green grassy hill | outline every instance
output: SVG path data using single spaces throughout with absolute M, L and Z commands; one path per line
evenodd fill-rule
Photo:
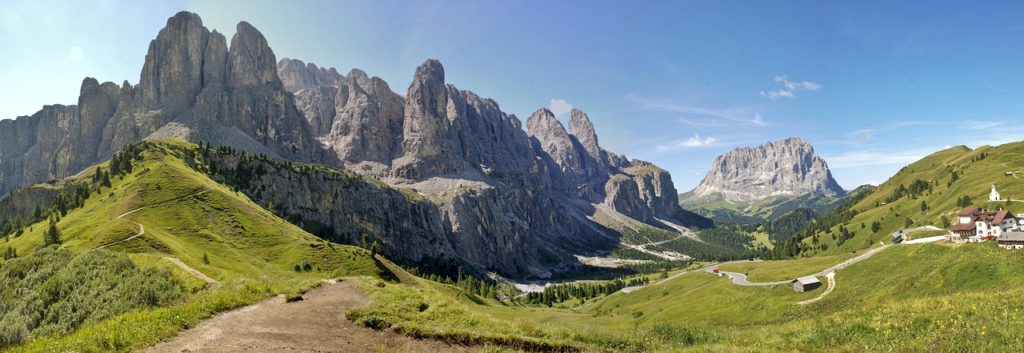
M 843 253 L 865 248 L 872 244 L 890 241 L 892 232 L 909 227 L 932 226 L 948 229 L 948 224 L 956 222 L 955 213 L 963 208 L 962 197 L 970 198 L 969 206 L 993 209 L 1006 209 L 1015 214 L 1024 211 L 1024 179 L 1006 173 L 1024 172 L 1024 143 L 1012 143 L 994 147 L 984 146 L 974 150 L 959 146 L 937 152 L 901 169 L 898 173 L 851 207 L 848 212 L 836 215 L 826 222 L 819 222 L 822 226 L 801 240 L 801 256 Z M 996 185 L 1004 201 L 988 202 L 991 184 Z M 877 222 L 876 231 L 871 225 Z
M 420 278 L 382 259 L 372 260 L 368 251 L 322 241 L 268 212 L 247 198 L 199 174 L 185 162 L 192 146 L 171 141 L 136 145 L 130 155 L 131 172 L 115 173 L 104 186 L 111 163 L 92 170 L 65 182 L 90 191 L 82 198 L 45 197 L 42 216 L 0 246 L 0 254 L 11 248 L 18 255 L 0 265 L 0 309 L 25 314 L 0 317 L 0 337 L 10 351 L 133 351 L 192 326 L 211 315 L 283 293 L 294 293 L 328 278 L 351 275 L 374 300 L 369 306 L 348 312 L 348 318 L 373 328 L 387 328 L 416 337 L 535 351 L 635 352 L 926 351 L 1015 351 L 1024 349 L 1019 328 L 1024 319 L 1017 303 L 1024 294 L 1024 252 L 1001 250 L 991 243 L 958 245 L 934 244 L 895 246 L 837 273 L 837 289 L 819 302 L 804 306 L 796 303 L 820 296 L 824 288 L 796 294 L 788 287 L 743 287 L 703 271 L 692 272 L 630 292 L 565 300 L 552 307 L 528 303 L 507 292 L 497 294 L 479 282 L 445 284 Z M 1012 164 L 1018 145 L 1007 145 L 981 152 L 958 149 L 943 151 L 903 170 L 897 177 L 843 212 L 855 220 L 891 206 L 902 212 L 923 200 L 942 208 L 957 195 L 940 195 L 939 190 L 972 189 L 988 182 L 985 176 Z M 817 252 L 837 255 L 774 261 L 736 263 L 722 268 L 750 274 L 751 281 L 781 280 L 814 273 L 853 256 L 852 252 L 814 248 Z M 945 162 L 958 172 L 958 181 L 930 180 L 931 190 L 915 186 L 916 195 L 890 199 L 886 193 L 931 174 L 937 179 Z M 42 246 L 50 236 L 50 220 L 60 214 L 62 198 L 70 205 L 54 224 L 61 244 Z M 220 284 L 210 284 L 165 258 L 175 258 Z M 1011 176 L 1004 189 L 1007 196 L 1024 190 L 1024 186 Z M 946 211 L 917 208 L 921 215 L 943 216 Z M 1009 156 L 1001 162 L 996 150 Z M 123 154 L 113 164 L 126 162 Z M 986 189 L 970 195 L 984 196 Z M 648 275 L 655 283 L 662 277 Z
M 944 244 L 898 245 L 838 272 L 836 290 L 816 303 L 800 306 L 796 302 L 820 296 L 824 288 L 797 294 L 787 286 L 767 287 L 742 287 L 731 284 L 728 279 L 700 271 L 629 293 L 617 293 L 570 308 L 552 308 L 473 300 L 427 283 L 365 286 L 377 299 L 375 305 L 349 313 L 352 318 L 371 326 L 392 327 L 416 336 L 438 338 L 461 342 L 498 342 L 515 348 L 607 352 L 775 352 L 806 351 L 851 352 L 878 351 L 961 351 L 984 352 L 1016 351 L 1024 348 L 1024 341 L 1019 339 L 1020 324 L 1024 317 L 1018 303 L 1024 265 L 1024 252 L 1005 251 L 990 243 L 953 246 Z M 809 274 L 844 260 L 846 256 L 759 262 L 737 265 L 767 280 Z
M 741 224 L 757 224 L 778 219 L 790 212 L 802 208 L 814 210 L 816 214 L 824 215 L 828 214 L 843 204 L 849 198 L 843 197 L 831 197 L 813 193 L 795 197 L 771 197 L 751 202 L 736 202 L 728 201 L 721 197 L 702 200 L 696 204 L 685 200 L 692 194 L 688 192 L 680 195 L 681 205 L 687 209 L 718 222 Z M 861 191 L 862 186 L 850 194 Z
M 0 319 L 0 346 L 32 339 L 33 344 L 19 349 L 52 348 L 54 344 L 69 350 L 132 350 L 170 334 L 218 311 L 246 304 L 280 293 L 292 293 L 318 283 L 320 279 L 347 276 L 383 277 L 390 273 L 367 250 L 326 242 L 275 216 L 246 197 L 219 184 L 188 166 L 185 161 L 193 145 L 168 141 L 131 146 L 113 162 L 103 164 L 64 182 L 64 186 L 89 189 L 88 197 L 77 201 L 81 206 L 65 210 L 50 197 L 41 200 L 43 219 L 5 236 L 8 240 L 0 244 L 0 253 L 16 252 L 17 256 L 0 264 L 0 272 L 23 278 L 0 291 L 0 308 L 26 300 L 25 293 L 43 298 L 25 311 L 39 313 L 43 318 L 6 315 Z M 105 286 L 127 292 L 151 290 L 168 294 L 163 297 L 140 297 L 113 295 L 95 301 L 87 294 Z M 60 245 L 45 246 L 51 219 L 59 235 Z M 174 259 L 221 284 L 209 285 L 197 275 L 174 263 Z M 106 175 L 116 168 L 124 170 L 124 163 L 131 163 L 130 171 Z M 129 282 L 136 274 L 153 279 Z M 125 330 L 122 336 L 112 337 L 108 333 Z M 72 339 L 60 337 L 77 330 Z M 69 307 L 81 315 L 67 315 Z M 47 263 L 48 267 L 36 266 L 32 263 Z

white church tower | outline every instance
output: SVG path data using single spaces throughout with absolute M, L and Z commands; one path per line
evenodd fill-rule
M 993 183 L 991 187 L 990 197 L 990 201 L 1000 201 L 1000 194 L 997 192 L 996 187 Z

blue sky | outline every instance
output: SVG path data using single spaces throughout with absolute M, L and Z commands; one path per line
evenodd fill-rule
M 171 15 L 183 9 L 200 13 L 207 27 L 231 35 L 238 20 L 247 20 L 263 32 L 278 57 L 293 57 L 343 71 L 358 67 L 389 82 L 395 91 L 404 94 L 416 66 L 429 57 L 443 61 L 449 83 L 499 101 L 503 109 L 524 119 L 537 108 L 574 106 L 589 113 L 604 148 L 654 162 L 669 170 L 680 192 L 689 190 L 701 180 L 714 157 L 731 149 L 797 135 L 806 138 L 829 163 L 837 180 L 846 188 L 884 181 L 902 166 L 941 148 L 962 144 L 974 146 L 1024 140 L 1024 4 L 996 2 L 888 1 L 671 1 L 641 3 L 621 1 L 317 1 L 136 1 L 60 2 L 0 0 L 0 119 L 32 114 L 45 104 L 75 104 L 82 77 L 136 84 L 148 44 Z

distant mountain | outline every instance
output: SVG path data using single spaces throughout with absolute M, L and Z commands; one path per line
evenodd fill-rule
M 716 220 L 738 223 L 748 223 L 777 218 L 788 212 L 801 207 L 814 209 L 820 212 L 828 212 L 846 193 L 833 178 L 825 161 L 814 153 L 813 147 L 802 138 L 789 138 L 779 141 L 771 142 L 752 148 L 747 147 L 735 149 L 716 158 L 706 176 L 695 189 L 680 196 L 682 206 Z
M 571 113 L 567 130 L 548 109 L 538 109 L 524 124 L 516 117 L 501 111 L 497 102 L 447 84 L 443 65 L 430 59 L 418 67 L 404 96 L 394 93 L 385 81 L 355 69 L 346 74 L 290 59 L 278 61 L 263 35 L 247 22 L 240 22 L 230 44 L 222 34 L 207 29 L 197 14 L 182 12 L 173 16 L 150 44 L 138 85 L 103 83 L 89 77 L 83 81 L 78 106 L 48 105 L 35 115 L 0 121 L 0 196 L 35 183 L 72 176 L 109 157 L 121 147 L 141 140 L 176 139 L 226 146 L 258 156 L 344 168 L 425 200 L 429 205 L 411 206 L 369 197 L 348 205 L 308 195 L 315 191 L 345 194 L 334 187 L 293 185 L 282 180 L 251 192 L 254 199 L 272 199 L 274 208 L 295 209 L 300 225 L 316 224 L 320 234 L 351 242 L 357 231 L 385 245 L 384 253 L 401 261 L 452 262 L 508 275 L 546 277 L 581 265 L 575 255 L 604 256 L 644 237 L 624 234 L 622 230 L 648 227 L 678 237 L 691 234 L 686 226 L 711 226 L 709 220 L 681 209 L 669 172 L 647 162 L 634 160 L 602 149 L 589 117 L 579 109 Z M 364 223 L 397 212 L 414 212 L 400 222 L 381 222 L 383 228 L 369 228 Z M 235 181 L 241 189 L 258 181 Z M 363 187 L 346 183 L 343 188 Z M 408 243 L 410 237 L 422 242 Z

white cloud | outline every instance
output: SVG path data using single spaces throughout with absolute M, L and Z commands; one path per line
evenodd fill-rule
M 764 120 L 762 115 L 758 113 L 755 113 L 753 120 L 751 121 L 754 125 L 763 126 L 767 125 L 767 124 Z
M 778 76 L 774 77 L 773 81 L 782 85 L 782 88 L 776 90 L 760 91 L 759 94 L 764 97 L 771 99 L 788 98 L 797 98 L 795 92 L 800 91 L 819 91 L 822 87 L 820 84 L 809 81 L 791 81 L 785 76 Z
M 1003 121 L 984 121 L 972 120 L 968 120 L 961 123 L 961 128 L 972 131 L 989 130 L 1007 124 Z
M 805 90 L 810 91 L 817 91 L 821 89 L 821 85 L 817 83 L 808 81 L 789 81 L 786 76 L 776 76 L 773 81 L 775 82 L 783 84 L 786 89 L 793 91 Z
M 872 139 L 876 130 L 868 129 L 859 129 L 861 130 L 856 130 L 848 134 L 848 137 L 860 141 L 867 141 Z
M 74 46 L 69 49 L 68 53 L 69 59 L 72 63 L 79 63 L 84 59 L 85 55 L 84 51 L 78 46 Z
M 857 168 L 869 166 L 875 166 L 892 165 L 903 166 L 915 162 L 936 151 L 932 149 L 917 149 L 906 151 L 897 151 L 893 150 L 881 152 L 873 150 L 862 150 L 845 152 L 837 155 L 824 157 L 830 168 L 838 169 L 853 168 Z
M 691 137 L 686 139 L 680 140 L 665 144 L 660 144 L 656 146 L 656 149 L 661 152 L 669 151 L 687 148 L 691 148 L 711 146 L 715 145 L 717 143 L 717 139 L 711 136 L 704 137 L 702 138 L 699 134 L 695 134 Z
M 677 120 L 681 123 L 696 127 L 726 127 L 749 126 L 766 126 L 770 125 L 761 114 L 749 107 L 713 108 L 679 105 L 658 100 L 632 96 L 628 96 L 625 98 L 637 103 L 646 109 L 658 110 L 684 114 Z
M 795 98 L 795 95 L 791 91 L 781 90 L 769 91 L 760 91 L 759 94 L 764 97 L 771 99 L 786 98 Z
M 555 117 L 559 117 L 570 112 L 574 108 L 570 103 L 563 99 L 553 99 L 555 98 L 549 100 L 549 108 L 555 116 Z

